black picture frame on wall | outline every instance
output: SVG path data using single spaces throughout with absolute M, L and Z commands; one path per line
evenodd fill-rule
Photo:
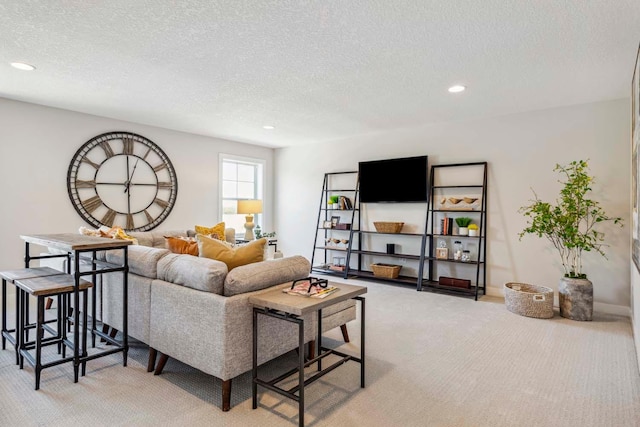
M 640 160 L 638 151 L 640 148 L 640 45 L 639 47 L 633 73 L 631 93 L 632 101 L 632 125 L 631 134 L 632 164 L 632 204 L 633 208 L 632 215 L 632 234 L 633 238 L 632 257 L 638 271 L 640 272 L 640 227 L 639 208 L 638 204 L 640 200 L 640 164 L 638 163 Z

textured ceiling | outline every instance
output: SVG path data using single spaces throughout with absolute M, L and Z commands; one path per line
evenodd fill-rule
M 632 69 L 640 39 L 640 0 L 512 0 L 304 1 L 282 0 L 226 1 L 111 0 L 107 2 L 83 0 L 50 1 L 32 0 L 1 0 L 0 5 L 0 96 L 25 101 L 199 134 L 276 147 L 326 141 L 432 123 L 484 117 L 619 98 L 629 96 Z M 24 61 L 38 67 L 35 72 L 22 72 L 9 67 L 11 61 Z M 469 86 L 464 94 L 450 95 L 446 89 L 455 82 Z M 277 127 L 273 131 L 262 129 L 267 124 Z

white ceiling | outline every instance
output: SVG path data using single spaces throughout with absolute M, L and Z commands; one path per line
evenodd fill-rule
M 628 97 L 632 71 L 640 38 L 640 0 L 406 0 L 321 0 L 315 1 L 269 0 L 242 1 L 204 0 L 175 1 L 163 0 L 57 1 L 3 0 L 0 4 L 0 96 L 8 98 L 189 132 L 276 147 L 319 142 L 434 123 L 476 118 Z M 8 66 L 14 60 L 36 65 L 37 71 L 23 73 Z M 464 94 L 450 95 L 446 89 L 455 82 L 469 86 Z M 263 130 L 262 125 L 275 125 L 275 131 Z

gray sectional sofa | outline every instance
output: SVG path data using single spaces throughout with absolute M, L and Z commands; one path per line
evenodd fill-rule
M 231 379 L 252 369 L 252 307 L 248 301 L 249 295 L 264 292 L 296 279 L 308 277 L 311 265 L 304 257 L 298 256 L 260 262 L 238 267 L 229 272 L 225 263 L 205 258 L 174 254 L 165 249 L 164 236 L 188 235 L 187 230 L 167 232 L 129 233 L 138 239 L 140 245 L 129 246 L 129 294 L 128 303 L 129 323 L 128 327 L 129 335 L 150 346 L 149 370 L 153 369 L 156 351 L 187 364 L 221 380 L 223 393 L 222 410 L 227 411 L 230 407 Z M 297 328 L 293 324 L 266 317 L 259 323 L 259 365 L 297 347 Z M 106 274 L 103 279 L 103 322 L 121 331 L 122 295 L 121 286 L 109 286 L 119 284 L 120 276 Z M 354 319 L 356 314 L 354 301 L 349 301 L 323 310 L 323 331 L 341 326 L 346 340 L 346 323 Z M 306 324 L 305 339 L 312 342 L 316 320 L 313 316 Z M 108 252 L 107 261 L 118 262 L 121 254 Z

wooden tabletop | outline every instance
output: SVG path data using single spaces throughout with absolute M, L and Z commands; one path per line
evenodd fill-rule
M 74 291 L 75 283 L 74 275 L 64 274 L 50 276 L 16 280 L 15 285 L 35 296 L 39 296 L 70 292 Z M 93 286 L 92 283 L 82 279 L 80 279 L 79 289 L 81 290 L 89 288 Z
M 22 279 L 38 277 L 42 277 L 63 274 L 63 271 L 56 270 L 50 267 L 37 267 L 35 268 L 27 268 L 12 270 L 0 271 L 0 277 L 11 282 Z
M 347 300 L 359 295 L 367 293 L 367 287 L 329 282 L 328 286 L 334 286 L 340 289 L 324 298 L 315 298 L 296 295 L 292 295 L 282 292 L 282 289 L 289 288 L 289 284 L 267 292 L 249 296 L 249 302 L 254 305 L 260 307 L 278 310 L 299 316 L 328 307 L 339 302 Z
M 69 252 L 79 250 L 101 250 L 122 248 L 133 243 L 128 240 L 116 239 L 88 236 L 72 233 L 63 233 L 61 234 L 20 235 L 20 237 L 27 242 L 51 248 L 54 248 Z

